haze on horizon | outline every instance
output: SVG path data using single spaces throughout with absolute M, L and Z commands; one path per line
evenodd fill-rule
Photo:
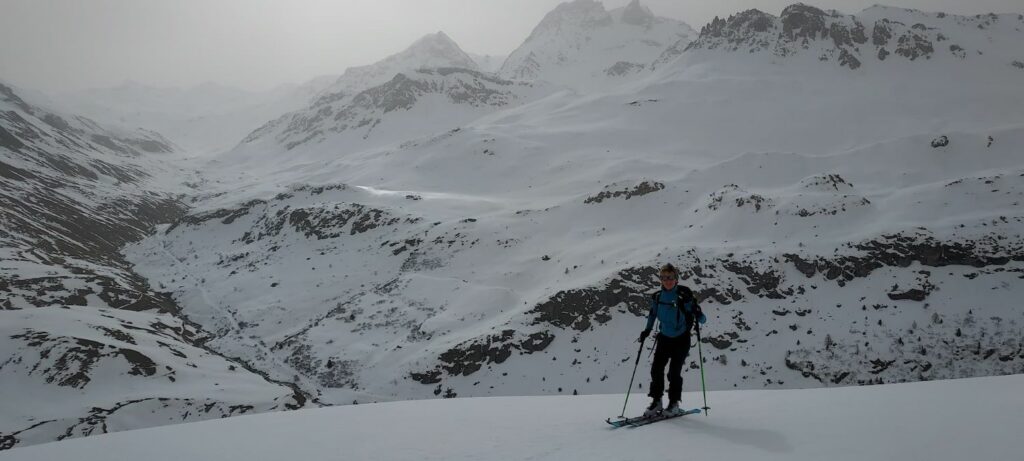
M 210 82 L 251 90 L 262 90 L 289 83 L 302 83 L 321 75 L 340 75 L 347 67 L 369 64 L 401 50 L 428 33 L 443 31 L 469 53 L 507 55 L 522 43 L 536 25 L 561 0 L 298 0 L 289 2 L 261 0 L 96 0 L 87 2 L 72 0 L 1 0 L 4 14 L 0 16 L 0 80 L 26 88 L 54 91 L 116 86 L 128 81 L 159 87 L 187 87 Z M 724 17 L 753 7 L 775 15 L 795 0 L 726 0 L 715 2 L 695 0 L 641 0 L 655 15 L 683 20 L 697 30 L 716 16 Z M 956 0 L 888 0 L 890 6 L 956 14 L 1024 13 L 1020 0 L 979 0 L 967 3 Z M 855 14 L 879 0 L 820 0 L 807 2 L 813 6 Z M 629 0 L 604 0 L 607 10 L 625 6 Z

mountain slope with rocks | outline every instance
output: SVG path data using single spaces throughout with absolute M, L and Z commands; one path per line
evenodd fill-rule
M 120 253 L 121 247 L 152 232 L 156 224 L 175 220 L 186 213 L 187 207 L 179 195 L 187 189 L 176 182 L 188 177 L 170 163 L 180 153 L 159 134 L 147 131 L 124 132 L 103 127 L 87 118 L 49 111 L 21 98 L 11 86 L 0 85 L 0 320 L 0 391 L 5 397 L 0 406 L 0 449 L 118 430 L 304 406 L 306 395 L 286 384 L 273 383 L 240 361 L 223 357 L 203 346 L 208 336 L 194 324 L 173 316 L 181 309 L 170 296 L 139 275 Z M 225 393 L 211 396 L 209 389 L 224 385 Z
M 1024 38 L 1024 15 L 1014 14 L 963 16 L 878 6 L 866 9 L 857 15 L 846 15 L 833 10 L 827 11 L 803 4 L 794 4 L 784 9 L 779 17 L 756 10 L 748 10 L 725 19 L 716 18 L 702 29 L 699 37 L 684 49 L 689 50 L 721 50 L 750 53 L 764 53 L 780 58 L 797 56 L 831 62 L 854 71 L 864 65 L 876 66 L 886 61 L 940 60 L 945 61 L 992 62 L 1009 67 L 1021 61 L 1020 48 L 1014 45 Z M 659 59 L 663 61 L 676 57 L 670 53 Z
M 1021 313 L 1012 307 L 1022 273 L 1022 167 L 1018 150 L 1024 141 L 1024 115 L 1017 69 L 988 61 L 975 67 L 958 60 L 915 60 L 904 66 L 866 66 L 856 71 L 817 59 L 771 61 L 775 57 L 717 49 L 691 49 L 626 87 L 585 96 L 561 91 L 516 107 L 500 107 L 448 131 L 381 137 L 391 143 L 365 150 L 345 137 L 325 138 L 317 149 L 298 147 L 300 158 L 275 157 L 273 170 L 259 165 L 278 149 L 247 157 L 249 173 L 208 171 L 213 188 L 192 213 L 128 251 L 140 271 L 168 286 L 196 322 L 224 334 L 211 345 L 243 356 L 278 379 L 298 374 L 324 402 L 344 403 L 430 397 L 613 392 L 627 380 L 656 266 L 676 262 L 712 316 L 703 338 L 711 388 L 780 388 L 893 382 L 1021 372 Z M 274 356 L 245 354 L 262 343 Z M 202 272 L 206 281 L 182 276 Z

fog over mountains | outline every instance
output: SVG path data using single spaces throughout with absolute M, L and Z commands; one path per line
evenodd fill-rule
M 440 31 L 381 61 L 258 95 L 213 85 L 164 91 L 137 85 L 54 97 L 0 84 L 0 383 L 3 394 L 21 397 L 0 402 L 0 449 L 115 431 L 274 410 L 446 397 L 607 394 L 626 390 L 658 265 L 676 263 L 708 315 L 702 346 L 709 390 L 802 389 L 1024 373 L 1024 146 L 1024 14 L 962 16 L 878 6 L 851 14 L 796 3 L 775 14 L 748 9 L 694 29 L 681 21 L 660 17 L 638 1 L 612 11 L 592 0 L 577 0 L 556 6 L 503 62 L 470 53 Z M 684 375 L 686 391 L 698 390 L 696 348 Z

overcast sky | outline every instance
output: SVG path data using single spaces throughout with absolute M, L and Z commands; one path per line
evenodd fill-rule
M 481 54 L 507 54 L 516 48 L 558 0 L 0 0 L 0 79 L 19 86 L 48 90 L 114 86 L 129 80 L 157 86 L 188 86 L 210 81 L 250 89 L 265 89 L 285 82 L 300 83 L 319 75 L 342 73 L 347 66 L 368 64 L 401 50 L 425 34 L 443 30 L 466 51 Z M 640 0 L 657 15 L 680 19 L 698 29 L 716 15 L 724 16 L 753 7 L 776 15 L 793 0 Z M 1024 12 L 1024 0 L 888 0 L 887 5 L 951 13 Z M 853 14 L 881 0 L 804 0 L 819 7 Z M 605 0 L 608 9 L 624 6 L 629 0 Z

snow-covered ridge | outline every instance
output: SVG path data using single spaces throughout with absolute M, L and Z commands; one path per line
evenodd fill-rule
M 779 17 L 754 9 L 732 15 L 727 19 L 716 18 L 702 28 L 700 35 L 683 50 L 718 50 L 748 53 L 767 53 L 780 57 L 801 55 L 835 63 L 851 69 L 892 59 L 914 60 L 983 60 L 1009 66 L 1021 59 L 1019 45 L 1024 39 L 1024 15 L 1014 14 L 963 16 L 877 6 L 869 8 L 856 15 L 843 14 L 833 10 L 825 11 L 812 6 L 798 3 L 785 7 Z M 661 57 L 660 63 L 672 58 L 671 54 Z
M 533 84 L 505 80 L 495 76 L 464 68 L 444 67 L 404 71 L 397 74 L 386 83 L 364 90 L 352 97 L 328 102 L 321 98 L 307 109 L 287 115 L 264 126 L 244 139 L 239 149 L 244 152 L 249 144 L 266 143 L 269 138 L 288 151 L 302 145 L 322 143 L 325 139 L 345 136 L 366 147 L 366 140 L 372 136 L 376 139 L 396 139 L 392 136 L 377 134 L 380 130 L 409 138 L 426 135 L 455 128 L 464 123 L 501 108 L 526 102 L 542 93 Z M 423 110 L 430 110 L 434 114 L 426 119 Z
M 56 112 L 27 103 L 15 93 L 12 87 L 0 83 L 0 111 L 5 123 L 0 129 L 0 146 L 15 150 L 26 147 L 25 143 L 17 139 L 31 139 L 49 147 L 107 151 L 120 155 L 137 156 L 147 153 L 154 154 L 175 152 L 176 148 L 172 143 L 155 131 L 140 129 L 132 130 L 114 129 L 103 127 L 88 118 L 77 116 L 62 116 Z M 64 135 L 65 143 L 57 142 L 50 133 L 55 131 Z M 68 145 L 68 136 L 79 138 L 81 142 Z

